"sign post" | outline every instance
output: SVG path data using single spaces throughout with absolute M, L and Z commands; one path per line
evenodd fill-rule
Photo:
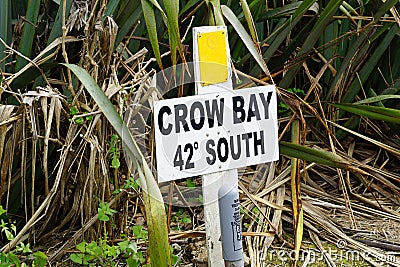
M 213 92 L 217 93 L 229 90 L 233 90 L 232 81 L 232 74 L 230 62 L 230 52 L 226 28 L 225 26 L 217 27 L 201 27 L 193 29 L 193 51 L 194 71 L 196 91 L 197 94 L 205 94 Z M 221 232 L 221 225 L 218 198 L 218 192 L 222 186 L 238 190 L 238 178 L 237 169 L 228 170 L 202 175 L 202 188 L 204 204 L 204 215 L 206 231 L 206 240 L 208 256 L 208 266 L 224 266 Z M 240 245 L 241 258 L 237 259 L 243 263 L 243 251 Z M 242 239 L 239 244 L 242 245 Z M 245 264 L 241 264 L 237 266 L 242 266 Z M 240 240 L 241 238 L 241 230 L 240 232 Z
M 202 175 L 202 185 L 207 248 L 208 252 L 209 266 L 243 266 L 243 257 L 237 168 L 273 161 L 279 158 L 276 93 L 274 86 L 261 86 L 237 90 L 233 90 L 229 48 L 226 26 L 208 26 L 193 28 L 193 48 L 194 76 L 197 95 L 154 102 L 154 115 L 158 180 L 161 182 Z

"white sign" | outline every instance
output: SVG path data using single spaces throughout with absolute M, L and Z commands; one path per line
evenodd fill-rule
M 233 91 L 227 90 L 223 92 L 206 94 L 158 101 L 154 106 L 154 117 L 158 181 L 161 182 L 243 167 L 278 160 L 279 155 L 278 140 L 277 103 L 275 87 L 271 85 L 242 89 Z

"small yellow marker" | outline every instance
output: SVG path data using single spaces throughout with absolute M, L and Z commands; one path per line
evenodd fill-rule
M 228 80 L 228 61 L 227 54 L 226 33 L 223 29 L 219 31 L 209 32 L 198 34 L 197 38 L 198 44 L 199 58 L 200 68 L 200 81 L 202 86 L 205 86 L 225 82 Z

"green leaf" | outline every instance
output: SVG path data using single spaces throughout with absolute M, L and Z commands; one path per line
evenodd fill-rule
M 103 244 L 102 247 L 98 245 L 95 241 L 90 241 L 92 242 L 87 245 L 87 251 L 90 255 L 97 256 L 95 257 L 100 258 L 102 255 L 103 253 L 103 246 L 106 249 L 108 246 L 107 244 Z M 87 259 L 90 259 L 90 257 L 87 257 Z
M 374 51 L 359 73 L 358 77 L 353 80 L 348 91 L 344 96 L 341 102 L 347 103 L 351 102 L 358 93 L 363 85 L 366 81 L 372 72 L 375 68 L 377 64 L 381 59 L 383 54 L 387 49 L 391 43 L 393 39 L 399 32 L 399 28 L 395 23 L 385 36 L 381 39 L 379 39 L 379 44 L 374 50 Z
M 153 51 L 154 54 L 158 64 L 161 69 L 163 69 L 161 59 L 160 51 L 158 41 L 157 31 L 157 27 L 155 17 L 153 6 L 150 2 L 149 0 L 141 0 L 143 12 L 144 17 L 147 28 L 148 34 Z
M 98 220 L 107 222 L 108 220 L 109 222 L 109 216 L 107 216 L 103 210 L 99 210 L 98 213 Z
M 109 207 L 109 203 L 105 202 L 106 203 L 101 203 L 99 204 L 98 213 L 98 220 L 103 221 L 109 221 L 109 216 L 110 216 L 117 212 Z
M 145 259 L 143 256 L 142 252 L 136 252 L 138 253 L 134 253 L 132 256 L 132 258 L 140 263 L 142 263 L 146 260 Z
M 359 34 L 355 41 L 352 42 L 352 43 L 346 51 L 347 52 L 331 84 L 329 90 L 325 99 L 328 100 L 335 91 L 338 90 L 338 86 L 343 83 L 342 78 L 350 71 L 354 64 L 354 56 L 358 54 L 365 45 L 367 49 L 371 42 L 365 42 L 373 30 L 374 32 L 376 28 L 374 23 L 369 23 Z M 394 5 L 399 1 L 395 0 L 389 0 L 381 4 L 381 2 L 375 2 L 380 4 L 378 9 L 374 15 L 374 22 L 380 21 L 381 16 L 385 14 Z M 347 99 L 351 99 L 350 95 Z M 365 54 L 360 54 L 363 56 Z
M 123 11 L 125 16 L 118 21 L 119 30 L 115 41 L 115 48 L 117 48 L 118 47 L 125 36 L 128 35 L 132 28 L 139 23 L 139 19 L 142 14 L 142 10 L 140 7 L 140 2 L 138 1 L 129 1 L 128 6 L 128 7 L 130 7 Z
M 333 0 L 329 1 L 327 5 L 321 14 L 319 18 L 315 24 L 311 32 L 306 39 L 297 55 L 297 58 L 300 58 L 311 51 L 326 27 L 331 21 L 333 16 L 341 4 L 343 0 Z M 283 88 L 288 88 L 299 70 L 303 64 L 296 64 L 288 70 L 279 85 Z
M 117 212 L 109 207 L 109 203 L 105 202 L 106 203 L 102 203 L 98 206 L 100 206 L 99 208 L 103 210 L 104 210 L 105 214 L 110 215 L 112 215 Z
M 119 242 L 118 245 L 122 251 L 126 251 L 130 243 L 130 241 L 126 240 L 125 241 Z
M 81 252 L 83 253 L 86 252 L 86 247 L 87 243 L 84 241 L 82 241 L 82 242 L 76 245 L 76 249 L 77 249 Z
M 179 256 L 172 254 L 172 262 L 174 266 L 177 264 L 180 259 Z
M 13 233 L 15 234 L 16 232 L 16 227 L 12 222 L 11 224 L 11 228 Z
M 200 2 L 202 1 L 200 0 L 189 0 L 179 13 L 179 17 L 180 16 L 188 10 L 193 6 L 199 3 Z
M 149 0 L 158 10 L 161 14 L 165 24 L 167 24 L 167 16 L 164 11 L 161 7 L 157 0 Z M 174 4 L 174 2 L 171 3 Z M 178 4 L 178 2 L 175 3 Z M 178 5 L 177 6 L 178 8 Z
M 352 104 L 358 105 L 359 104 L 368 104 L 382 101 L 390 99 L 400 99 L 400 95 L 377 95 L 379 96 L 372 97 L 358 101 Z
M 257 47 L 236 16 L 228 6 L 222 5 L 221 7 L 223 14 L 232 25 L 244 43 L 263 71 L 268 75 L 268 71 L 267 66 L 262 56 L 257 48 Z
M 209 0 L 209 3 L 211 3 L 213 7 L 213 14 L 209 14 L 212 15 L 213 15 L 213 17 L 212 19 L 214 22 L 216 26 L 223 26 L 225 25 L 222 14 L 221 9 L 220 0 Z M 214 24 L 209 24 L 213 26 Z
M 9 44 L 11 40 L 8 40 L 11 38 L 9 38 L 12 32 L 12 27 L 11 6 L 11 0 L 0 0 L 0 38 L 7 44 Z M 6 56 L 5 52 L 6 50 L 5 46 L 0 42 L 0 70 L 5 71 L 5 61 L 3 60 Z
M 24 27 L 21 39 L 19 45 L 19 50 L 25 57 L 30 57 L 32 49 L 33 41 L 35 38 L 35 34 L 38 18 L 39 10 L 41 1 L 35 0 L 28 0 L 28 5 L 25 20 Z M 18 55 L 15 68 L 17 72 L 24 67 L 28 63 L 25 59 L 19 56 Z
M 255 45 L 257 46 L 258 50 L 259 50 L 258 42 L 258 38 L 254 22 L 252 15 L 246 0 L 240 0 L 241 6 L 243 10 L 244 15 L 252 38 Z
M 130 242 L 128 247 L 127 250 L 127 251 L 131 252 L 138 253 L 138 248 L 136 243 L 132 242 Z M 146 234 L 146 239 L 144 240 L 147 240 L 147 236 Z M 139 252 L 140 254 L 141 256 L 141 252 Z M 147 232 L 146 233 L 147 235 Z
M 303 235 L 303 211 L 301 197 L 301 186 L 300 163 L 298 158 L 292 157 L 291 162 L 291 195 L 293 215 L 293 226 L 295 230 L 294 233 L 294 239 L 295 237 L 294 246 L 295 255 L 294 259 L 295 263 L 298 261 Z M 300 139 L 300 125 L 299 120 L 295 119 L 292 123 L 291 127 L 292 141 L 294 145 L 299 145 Z
M 5 234 L 8 241 L 9 240 L 10 241 L 14 239 L 14 236 L 12 232 L 7 229 L 4 229 Z
M 47 45 L 49 45 L 57 38 L 62 36 L 62 17 L 63 7 L 64 1 L 61 1 L 61 3 L 59 6 L 57 13 L 56 18 L 54 22 L 52 28 L 51 26 L 51 31 L 48 39 L 47 40 Z M 65 9 L 66 14 L 70 14 L 70 10 L 72 5 L 73 0 L 66 0 L 66 4 Z M 66 20 L 68 17 L 68 15 L 67 16 Z
M 73 107 L 70 107 L 70 115 L 75 116 L 73 115 L 77 115 L 79 111 L 78 110 L 75 106 L 71 106 Z
M 267 63 L 278 49 L 282 43 L 287 37 L 290 31 L 294 28 L 304 15 L 317 0 L 304 0 L 289 19 L 286 19 L 285 23 L 276 30 L 271 34 L 262 42 L 268 42 L 270 39 L 275 38 L 268 48 L 265 52 L 263 57 Z
M 7 211 L 8 210 L 3 209 L 2 205 L 0 205 L 0 216 L 6 213 Z
M 275 8 L 262 13 L 259 17 L 258 16 L 257 22 L 264 21 L 268 19 L 276 18 L 291 15 L 296 11 L 303 2 L 304 1 L 298 1 L 291 3 L 283 5 L 285 6 Z
M 8 253 L 7 256 L 7 262 L 9 267 L 10 265 L 10 263 L 14 263 L 16 267 L 20 266 L 20 261 L 18 257 L 14 254 L 12 253 Z
M 137 267 L 141 264 L 140 263 L 138 260 L 131 257 L 127 259 L 127 263 L 129 267 Z
M 82 117 L 78 117 L 80 118 L 76 118 L 74 122 L 77 124 L 82 124 L 84 121 Z
M 169 251 L 169 247 L 167 223 L 163 199 L 157 183 L 145 159 L 133 138 L 128 127 L 123 121 L 110 101 L 93 79 L 85 70 L 78 66 L 71 64 L 63 64 L 70 69 L 75 74 L 98 105 L 101 110 L 106 117 L 120 136 L 124 145 L 125 150 L 127 154 L 133 162 L 137 169 L 140 181 L 143 191 L 143 196 L 149 235 L 149 256 L 154 266 L 171 266 L 171 257 Z
M 85 254 L 79 253 L 72 253 L 74 254 L 70 254 L 70 260 L 75 263 L 80 264 L 84 264 L 84 259 L 83 261 Z
M 195 188 L 195 184 L 193 180 L 189 178 L 187 179 L 186 180 L 186 186 L 189 188 Z
M 344 161 L 342 157 L 327 151 L 314 149 L 300 145 L 289 143 L 284 141 L 280 141 L 279 150 L 281 154 L 291 157 L 297 158 L 311 162 L 315 162 L 316 163 L 339 168 L 344 166 L 339 164 Z
M 46 266 L 48 256 L 44 253 L 40 251 L 36 251 L 38 252 L 33 253 L 34 260 L 33 261 L 33 266 L 43 267 Z
M 349 104 L 330 104 L 345 111 L 373 119 L 386 121 L 391 123 L 400 124 L 400 110 L 388 108 L 372 106 Z
M 30 245 L 29 242 L 26 246 L 22 241 L 19 245 L 19 251 L 23 254 L 27 253 L 31 253 L 33 251 L 30 249 Z
M 168 33 L 171 56 L 172 65 L 175 66 L 177 62 L 177 56 L 176 51 L 178 50 L 179 54 L 180 54 L 182 59 L 184 60 L 183 48 L 181 42 L 179 30 L 179 2 L 178 0 L 163 0 L 164 5 L 168 23 Z
M 120 162 L 118 158 L 114 157 L 112 159 L 111 165 L 112 163 L 112 168 L 117 169 L 120 167 Z
M 182 222 L 180 223 L 186 223 L 184 224 L 188 223 L 191 223 L 191 218 L 187 217 L 182 217 L 180 221 Z
M 1 220 L 0 227 L 1 230 L 3 231 L 3 230 L 8 228 L 7 225 L 7 223 L 3 220 Z
M 108 16 L 111 16 L 115 11 L 120 2 L 120 0 L 112 0 L 108 1 L 104 15 L 103 19 L 104 19 Z
M 145 231 L 141 225 L 135 225 L 133 226 L 132 227 L 132 232 L 137 239 L 141 239 L 145 241 L 148 239 L 148 232 L 146 230 Z
M 108 257 L 114 258 L 120 255 L 121 253 L 120 249 L 118 248 L 120 247 L 114 246 L 110 246 L 106 249 L 105 254 Z

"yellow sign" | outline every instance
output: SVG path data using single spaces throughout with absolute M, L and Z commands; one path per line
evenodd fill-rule
M 198 41 L 199 60 L 200 68 L 200 81 L 203 87 L 204 86 L 228 81 L 228 66 L 226 42 L 225 31 L 221 30 L 221 31 L 202 33 L 197 35 Z

